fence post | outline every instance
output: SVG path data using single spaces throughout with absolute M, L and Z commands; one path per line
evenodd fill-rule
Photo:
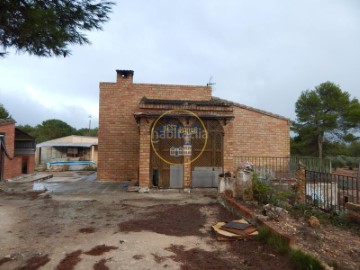
M 360 175 L 360 164 L 359 162 L 358 173 L 356 181 L 356 203 L 358 204 L 360 203 L 359 196 L 360 191 L 359 187 Z
M 299 161 L 297 168 L 297 170 L 296 175 L 298 188 L 297 193 L 298 191 L 296 202 L 298 203 L 305 204 L 306 200 L 305 201 L 306 195 L 306 185 L 305 170 L 305 166 Z

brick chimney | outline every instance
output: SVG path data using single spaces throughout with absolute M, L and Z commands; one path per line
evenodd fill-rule
M 116 70 L 117 74 L 117 83 L 120 84 L 124 85 L 128 85 L 133 83 L 133 79 L 134 71 L 132 70 Z

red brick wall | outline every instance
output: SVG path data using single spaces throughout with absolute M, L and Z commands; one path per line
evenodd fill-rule
M 10 124 L 6 124 L 0 125 L 0 133 L 5 133 L 5 142 L 7 150 L 9 156 L 14 158 L 10 161 L 5 155 L 4 170 L 4 179 L 7 179 L 17 177 L 22 175 L 22 161 L 23 157 L 22 156 L 18 156 L 14 157 L 15 137 L 15 123 L 8 123 Z M 28 173 L 32 173 L 34 172 L 35 164 L 35 159 L 34 155 L 32 156 L 25 157 L 28 159 Z
M 5 143 L 8 154 L 12 157 L 14 156 L 14 150 L 15 130 L 15 123 L 7 123 L 9 124 L 4 124 L 0 126 L 0 133 L 5 133 Z M 16 166 L 14 166 L 16 162 L 9 160 L 5 155 L 4 170 L 4 179 L 12 178 L 14 174 L 16 169 Z
M 22 175 L 22 157 L 18 156 L 16 158 L 15 156 L 11 162 L 10 160 L 10 167 L 6 168 L 11 170 L 11 175 L 7 178 L 10 178 L 17 177 Z
M 26 157 L 28 158 L 27 163 L 27 169 L 28 169 L 27 173 L 30 174 L 34 172 L 35 168 L 35 155 L 30 156 Z
M 290 124 L 288 120 L 283 118 L 265 114 L 238 106 L 234 106 L 234 140 L 233 142 L 234 156 L 261 156 L 284 157 L 290 156 L 290 134 L 289 132 Z
M 151 99 L 186 100 L 211 100 L 211 88 L 202 86 L 170 85 L 146 84 L 134 84 L 131 77 L 125 78 L 117 76 L 117 83 L 100 83 L 100 95 L 98 165 L 98 180 L 120 180 L 139 179 L 139 151 L 140 143 L 139 130 L 133 114 L 140 111 L 139 106 L 141 98 L 145 96 Z M 234 153 L 224 153 L 224 164 L 227 170 L 231 170 L 232 157 L 243 155 L 272 156 L 286 156 L 290 155 L 289 136 L 289 125 L 287 120 L 275 117 L 236 106 L 234 106 L 235 120 L 226 129 L 234 134 L 224 137 L 229 140 L 225 143 L 225 151 Z M 144 182 L 148 181 L 144 174 L 147 167 L 146 165 L 140 176 Z M 142 130 L 143 137 L 146 131 Z
M 132 84 L 132 78 L 124 78 L 118 77 L 117 83 L 100 83 L 100 101 L 99 124 L 98 171 L 98 178 L 102 180 L 126 180 L 138 178 L 139 158 L 139 131 L 135 120 L 133 114 L 139 110 L 139 105 L 141 98 L 145 96 L 151 99 L 168 99 L 191 100 L 209 100 L 211 97 L 211 88 L 202 86 L 138 84 Z

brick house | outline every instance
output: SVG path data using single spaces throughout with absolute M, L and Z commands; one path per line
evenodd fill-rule
M 35 163 L 35 141 L 33 137 L 15 127 L 15 120 L 8 120 L 0 119 L 0 140 L 1 144 L 0 151 L 0 180 L 4 180 L 20 176 L 24 174 L 34 173 Z
M 289 119 L 270 113 L 233 102 L 213 97 L 211 86 L 202 86 L 147 84 L 133 83 L 134 72 L 130 70 L 117 70 L 117 79 L 115 83 L 100 83 L 100 95 L 98 163 L 98 180 L 123 180 L 138 179 L 141 187 L 179 188 L 186 187 L 209 187 L 218 185 L 216 179 L 219 172 L 234 172 L 237 166 L 234 162 L 234 156 L 267 156 L 286 157 L 290 155 Z M 160 141 L 153 138 L 158 130 L 164 134 L 179 134 L 173 130 L 192 130 L 194 134 L 176 138 L 165 137 Z M 190 137 L 197 132 L 204 133 L 206 129 L 207 136 L 202 138 Z M 185 147 L 190 147 L 188 155 Z M 169 132 L 169 127 L 174 129 Z

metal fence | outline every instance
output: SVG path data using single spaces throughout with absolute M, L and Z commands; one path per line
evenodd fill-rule
M 245 156 L 236 156 L 234 159 L 234 167 L 237 168 L 243 163 L 248 162 L 252 164 L 254 169 L 254 172 L 257 173 L 260 178 L 267 179 L 278 179 L 295 178 L 298 165 L 300 162 L 304 165 L 307 170 L 331 173 L 331 160 L 327 159 L 323 159 L 308 157 L 267 157 Z
M 324 210 L 343 210 L 347 202 L 360 203 L 360 178 L 341 175 L 337 175 L 329 173 L 325 173 L 313 171 L 305 170 L 305 190 L 307 203 L 309 203 Z

